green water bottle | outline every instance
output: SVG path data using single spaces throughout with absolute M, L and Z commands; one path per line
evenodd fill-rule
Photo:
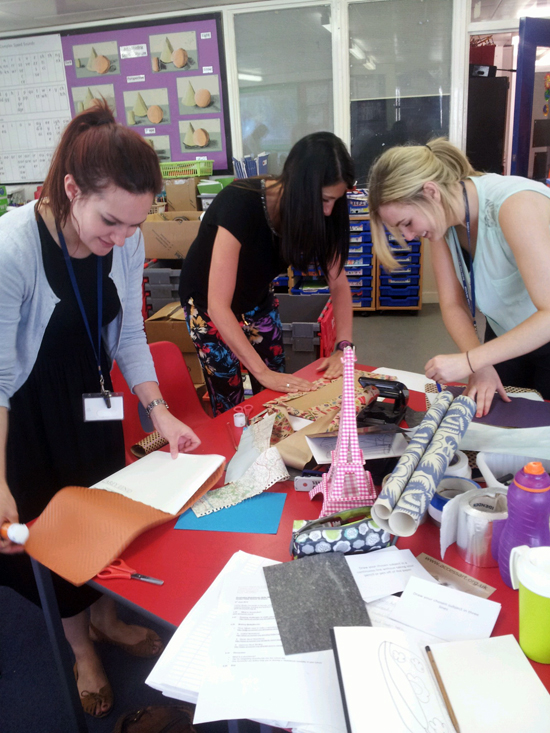
M 519 589 L 519 643 L 526 656 L 537 662 L 550 664 L 550 547 L 530 547 L 523 545 L 512 549 L 510 557 L 510 573 L 513 589 Z

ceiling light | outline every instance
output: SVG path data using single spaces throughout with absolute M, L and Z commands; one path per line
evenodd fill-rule
M 353 43 L 352 44 L 349 49 L 349 53 L 353 56 L 358 60 L 363 61 L 367 58 L 364 52 L 357 44 Z
M 376 68 L 376 64 L 374 56 L 370 55 L 368 55 L 364 64 L 363 65 L 366 69 L 370 71 L 374 71 Z
M 244 81 L 259 82 L 263 81 L 263 77 L 260 75 L 248 73 L 240 72 L 238 72 L 238 79 Z

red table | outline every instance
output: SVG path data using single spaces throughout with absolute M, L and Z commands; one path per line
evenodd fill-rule
M 276 492 L 287 491 L 287 497 L 277 535 L 264 535 L 174 530 L 175 520 L 142 534 L 122 555 L 123 559 L 140 573 L 163 579 L 164 586 L 154 586 L 137 581 L 113 580 L 93 583 L 100 589 L 114 595 L 117 599 L 162 622 L 177 626 L 208 588 L 232 555 L 239 550 L 281 561 L 290 560 L 289 550 L 293 520 L 298 519 L 313 519 L 318 517 L 321 509 L 321 499 L 310 500 L 307 492 L 296 492 L 290 482 L 276 484 L 270 491 Z M 513 634 L 518 637 L 518 603 L 517 592 L 510 589 L 502 582 L 498 568 L 480 568 L 464 563 L 453 544 L 446 553 L 444 562 L 498 589 L 490 598 L 503 606 L 494 630 L 494 635 Z M 197 431 L 202 441 L 200 453 L 220 453 L 230 459 L 235 452 L 225 425 L 233 416 L 229 413 L 218 417 Z M 438 529 L 428 520 L 411 538 L 398 538 L 397 546 L 402 549 L 410 548 L 416 556 L 423 552 L 440 560 Z M 546 687 L 550 692 L 550 665 L 531 663 Z M 262 404 L 275 396 L 275 392 L 265 391 L 251 399 L 256 414 L 262 410 Z M 410 393 L 410 407 L 419 410 L 425 409 L 425 396 L 419 393 Z M 315 370 L 317 362 L 299 371 L 304 378 L 315 379 L 318 375 Z M 356 367 L 366 370 L 370 367 Z

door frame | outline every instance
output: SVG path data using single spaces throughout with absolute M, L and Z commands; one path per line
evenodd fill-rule
M 511 168 L 511 174 L 527 177 L 528 172 L 531 137 L 536 54 L 537 45 L 550 47 L 550 19 L 540 18 L 520 18 L 515 104 Z

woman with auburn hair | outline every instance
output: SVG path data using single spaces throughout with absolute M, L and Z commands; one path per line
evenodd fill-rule
M 508 401 L 503 385 L 538 389 L 545 399 L 550 399 L 550 189 L 540 183 L 520 177 L 477 173 L 461 151 L 442 137 L 422 146 L 410 145 L 392 148 L 381 155 L 372 167 L 369 180 L 369 204 L 374 248 L 385 269 L 395 269 L 396 263 L 387 244 L 384 224 L 402 245 L 405 240 L 421 237 L 429 240 L 442 314 L 447 330 L 462 353 L 436 356 L 425 365 L 425 375 L 437 381 L 451 382 L 468 378 L 467 393 L 477 401 L 477 416 L 488 414 L 495 392 Z M 486 316 L 484 344 L 478 333 L 475 316 L 476 307 Z
M 298 376 L 284 373 L 284 348 L 277 300 L 270 287 L 270 282 L 290 265 L 305 272 L 312 265 L 326 277 L 330 289 L 336 323 L 337 350 L 318 367 L 328 379 L 343 373 L 339 350 L 352 343 L 352 296 L 344 269 L 349 249 L 349 217 L 345 194 L 355 183 L 353 162 L 342 141 L 330 132 L 317 132 L 304 137 L 293 146 L 279 178 L 254 178 L 233 183 L 218 194 L 205 213 L 198 234 L 183 264 L 180 285 L 180 295 L 190 332 L 202 365 L 214 415 L 229 409 L 244 399 L 240 365 L 244 364 L 250 374 L 254 393 L 264 387 L 281 392 L 311 391 L 314 385 Z
M 56 492 L 67 485 L 89 486 L 123 467 L 125 459 L 121 420 L 83 421 L 83 396 L 89 393 L 103 395 L 112 388 L 109 372 L 115 357 L 127 381 L 151 415 L 155 427 L 169 442 L 172 455 L 195 448 L 200 442 L 191 429 L 169 414 L 158 387 L 154 367 L 143 329 L 141 285 L 144 260 L 143 238 L 138 227 L 145 219 L 162 182 L 156 153 L 140 136 L 117 123 L 105 102 L 75 117 L 66 128 L 52 161 L 40 199 L 4 215 L 0 220 L 0 436 L 0 522 L 27 522 L 40 514 Z M 85 712 L 101 718 L 113 708 L 112 691 L 94 647 L 94 640 L 111 643 L 136 656 L 153 656 L 161 652 L 161 640 L 153 631 L 139 626 L 128 626 L 117 619 L 114 601 L 89 587 L 75 587 L 54 574 L 53 579 L 65 633 L 75 655 L 75 676 Z M 0 542 L 0 584 L 10 586 L 39 605 L 39 599 L 30 561 L 19 546 L 5 540 Z

